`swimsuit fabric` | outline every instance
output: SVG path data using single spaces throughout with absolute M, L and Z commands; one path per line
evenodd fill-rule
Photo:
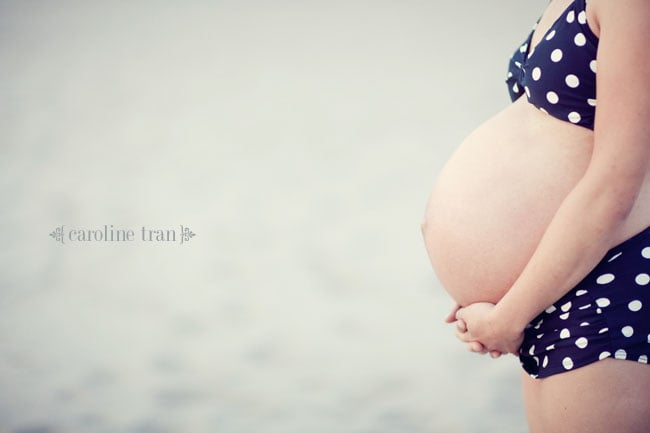
M 520 362 L 525 371 L 535 378 L 542 378 L 572 370 L 609 357 L 647 364 L 650 353 L 650 227 L 610 250 L 594 269 L 572 290 L 542 313 L 529 324 L 524 333 L 524 341 L 520 349 Z
M 518 48 L 510 59 L 508 75 L 506 81 L 512 102 L 525 94 L 529 102 L 544 112 L 552 116 L 593 130 L 596 101 L 596 54 L 598 46 L 598 37 L 591 31 L 586 18 L 586 0 L 575 0 L 553 24 L 536 46 L 531 49 L 530 45 L 535 28 L 522 45 Z

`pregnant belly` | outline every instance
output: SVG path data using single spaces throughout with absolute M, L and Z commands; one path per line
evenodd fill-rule
M 591 131 L 566 124 L 537 111 L 531 105 L 518 103 L 512 105 L 479 128 L 466 139 L 440 173 L 429 198 L 423 228 L 425 243 L 434 269 L 444 287 L 453 298 L 462 305 L 481 301 L 496 302 L 504 295 L 528 262 L 551 219 L 567 195 L 583 175 L 591 155 Z

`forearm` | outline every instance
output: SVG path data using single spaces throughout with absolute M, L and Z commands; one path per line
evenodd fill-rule
M 638 189 L 630 188 L 622 191 L 612 187 L 599 180 L 593 181 L 587 175 L 566 198 L 549 225 L 536 250 L 521 274 L 505 296 L 497 304 L 495 313 L 501 323 L 521 329 L 551 304 L 559 299 L 587 275 L 596 265 L 613 245 L 621 226 L 634 203 Z

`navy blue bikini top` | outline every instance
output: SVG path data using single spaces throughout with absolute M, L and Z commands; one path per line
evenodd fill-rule
M 587 23 L 585 9 L 587 0 L 575 0 L 554 23 L 536 46 L 529 52 L 530 44 L 535 28 L 523 44 L 518 48 L 510 59 L 508 75 L 506 80 L 512 102 L 525 93 L 529 102 L 544 112 L 552 116 L 593 130 L 596 101 L 596 54 L 598 46 L 598 37 L 592 32 Z

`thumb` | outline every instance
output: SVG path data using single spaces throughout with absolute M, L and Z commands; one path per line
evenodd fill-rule
M 452 307 L 449 313 L 446 317 L 445 319 L 445 323 L 452 323 L 456 321 L 457 319 L 457 313 L 460 308 L 461 308 L 459 304 L 458 303 L 454 301 L 452 305 Z

